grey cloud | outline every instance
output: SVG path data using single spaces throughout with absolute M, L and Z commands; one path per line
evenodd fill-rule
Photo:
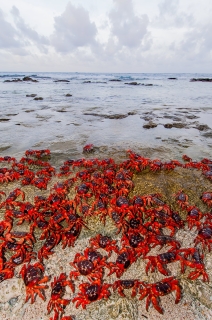
M 17 28 L 20 32 L 23 38 L 30 40 L 33 44 L 34 42 L 40 50 L 41 51 L 47 53 L 47 49 L 43 46 L 49 44 L 49 42 L 48 38 L 45 37 L 40 35 L 34 30 L 27 25 L 22 18 L 21 19 L 20 13 L 17 7 L 13 6 L 11 12 L 14 18 L 14 21 Z M 26 42 L 26 44 L 30 44 L 30 42 Z
M 18 33 L 14 27 L 8 22 L 5 20 L 4 15 L 1 9 L 0 10 L 0 49 L 18 48 L 21 47 L 21 43 L 18 38 L 19 37 Z
M 115 36 L 117 40 L 120 47 L 124 46 L 129 47 L 136 47 L 140 46 L 142 41 L 144 37 L 147 33 L 147 27 L 149 22 L 148 15 L 144 14 L 140 16 L 135 15 L 133 8 L 132 0 L 114 0 L 115 7 L 114 7 L 109 14 L 109 18 L 111 23 L 111 36 Z
M 82 7 L 75 7 L 69 2 L 65 10 L 61 15 L 54 18 L 55 22 L 54 24 L 55 30 L 51 38 L 51 42 L 52 44 L 58 52 L 68 53 L 77 48 L 81 47 L 92 46 L 96 46 L 97 44 L 95 40 L 95 37 L 97 33 L 97 29 L 95 23 L 90 21 L 89 13 Z
M 159 9 L 159 15 L 154 19 L 153 23 L 156 27 L 163 28 L 174 27 L 181 28 L 186 26 L 190 26 L 194 24 L 194 17 L 190 14 L 188 14 L 179 10 L 179 0 L 165 0 L 160 3 L 158 7 Z

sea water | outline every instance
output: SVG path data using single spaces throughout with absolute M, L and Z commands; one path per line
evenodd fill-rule
M 21 155 L 26 149 L 49 149 L 56 154 L 62 154 L 66 157 L 82 157 L 82 149 L 85 144 L 92 143 L 96 148 L 96 156 L 115 156 L 119 153 L 129 149 L 146 156 L 167 159 L 180 158 L 182 154 L 186 154 L 198 160 L 204 157 L 212 158 L 212 82 L 190 82 L 191 78 L 212 78 L 212 74 L 183 74 L 115 73 L 48 73 L 40 72 L 24 73 L 20 72 L 14 73 L 0 72 L 0 145 L 1 155 Z M 3 82 L 18 78 L 22 79 L 25 75 L 39 82 Z M 25 97 L 31 94 L 35 94 L 44 100 L 36 100 L 32 97 Z M 65 80 L 70 82 L 58 82 L 58 80 Z M 137 85 L 129 84 L 137 81 Z

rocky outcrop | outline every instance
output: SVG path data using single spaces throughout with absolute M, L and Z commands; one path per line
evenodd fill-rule
M 205 82 L 212 82 L 212 79 L 210 78 L 193 78 L 189 80 L 191 81 L 189 82 L 198 82 L 196 81 Z
M 36 97 L 38 95 L 36 94 L 27 94 L 26 97 Z
M 34 79 L 33 79 L 30 77 L 25 77 L 21 80 L 24 81 L 37 82 L 39 81 Z
M 71 81 L 63 79 L 58 79 L 60 80 L 55 80 L 53 81 L 57 83 L 58 82 L 62 82 L 69 83 Z
M 32 100 L 43 100 L 43 98 L 41 97 L 36 97 Z
M 30 77 L 25 77 L 22 79 L 18 78 L 10 80 L 6 80 L 3 82 L 40 82 L 37 80 L 33 79 Z

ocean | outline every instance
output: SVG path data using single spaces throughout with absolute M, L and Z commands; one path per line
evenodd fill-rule
M 162 73 L 158 74 L 140 73 L 74 73 L 20 72 L 16 73 L 0 72 L 0 145 L 1 155 L 21 156 L 28 149 L 50 149 L 53 154 L 62 158 L 72 158 L 82 157 L 82 149 L 84 145 L 91 143 L 95 146 L 95 157 L 110 157 L 121 158 L 125 156 L 125 151 L 129 149 L 148 157 L 168 160 L 173 158 L 180 159 L 184 153 L 197 160 L 204 157 L 212 158 L 212 82 L 190 82 L 191 78 L 212 78 L 212 74 L 170 74 Z M 4 82 L 5 80 L 22 79 L 27 76 L 37 81 Z M 34 97 L 25 97 L 34 94 L 44 100 L 34 100 Z

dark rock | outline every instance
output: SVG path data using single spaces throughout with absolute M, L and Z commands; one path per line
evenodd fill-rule
M 172 80 L 176 80 L 178 79 L 174 77 L 170 77 L 167 79 Z
M 140 85 L 140 83 L 134 82 L 129 82 L 131 83 L 126 83 L 124 84 L 133 85 Z
M 121 80 L 119 79 L 111 79 L 108 81 L 121 82 Z
M 19 78 L 11 80 L 6 80 L 3 82 L 21 82 L 23 81 Z
M 128 115 L 136 115 L 136 112 L 128 112 Z
M 69 83 L 70 81 L 69 80 L 61 79 L 59 80 L 55 80 L 53 81 L 57 83 L 58 82 L 62 82 Z
M 32 100 L 43 100 L 43 98 L 41 97 L 36 97 Z
M 193 119 L 200 118 L 198 116 L 194 115 L 188 115 L 185 117 L 189 119 Z
M 111 119 L 122 119 L 127 117 L 127 115 L 117 114 L 113 115 L 110 115 L 106 116 L 106 118 Z
M 84 115 L 90 115 L 104 118 L 109 119 L 122 119 L 127 117 L 128 115 L 129 114 L 125 115 L 121 114 L 107 115 L 103 114 L 91 113 L 84 113 Z
M 73 96 L 71 95 L 73 94 L 69 94 L 69 93 L 64 96 L 69 97 Z
M 143 128 L 148 129 L 157 127 L 157 124 L 150 121 L 149 123 L 143 125 Z
M 185 128 L 186 126 L 186 124 L 182 123 L 173 123 L 172 126 L 176 128 Z
M 199 125 L 195 128 L 198 129 L 200 131 L 204 131 L 209 129 L 211 128 L 207 125 L 206 125 L 202 124 L 204 125 Z
M 33 79 L 30 77 L 25 77 L 21 80 L 24 81 L 29 81 L 34 82 L 38 82 L 38 80 Z
M 10 120 L 11 119 L 5 118 L 0 118 L 0 122 L 6 122 Z
M 26 97 L 36 97 L 38 95 L 36 94 L 27 94 Z
M 189 80 L 191 81 L 189 82 L 198 82 L 196 81 L 205 82 L 212 82 L 212 79 L 210 78 L 193 78 Z
M 208 131 L 210 132 L 203 133 L 203 136 L 207 138 L 212 138 L 212 131 Z
M 144 86 L 153 86 L 153 84 L 141 84 Z
M 91 81 L 89 80 L 85 81 L 82 82 L 84 83 L 91 83 Z
M 167 123 L 169 124 L 164 124 L 164 127 L 167 128 L 172 128 L 173 126 L 173 124 L 171 124 Z

